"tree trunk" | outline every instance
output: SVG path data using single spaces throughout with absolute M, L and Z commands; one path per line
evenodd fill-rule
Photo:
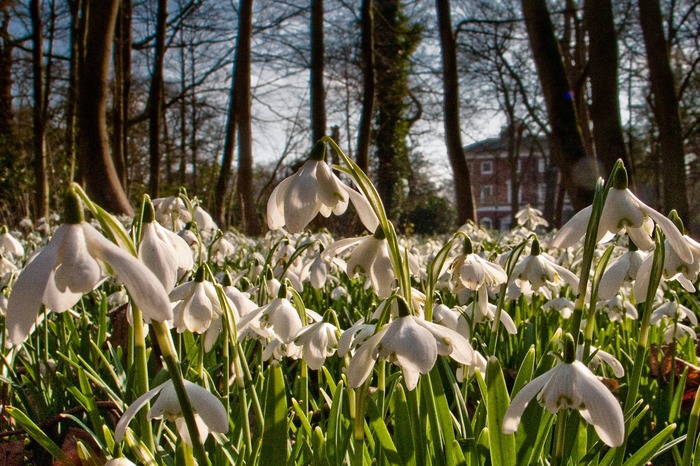
M 89 1 L 87 23 L 87 35 L 85 43 L 85 55 L 80 72 L 80 88 L 78 109 L 79 149 L 78 161 L 89 192 L 96 202 L 109 211 L 118 214 L 133 215 L 133 210 L 121 185 L 110 153 L 106 114 L 107 110 L 109 66 L 111 47 L 115 30 L 116 17 L 118 12 L 119 0 L 106 0 L 98 2 Z
M 160 170 L 161 162 L 160 139 L 160 127 L 162 116 L 163 84 L 163 72 L 165 52 L 165 40 L 168 0 L 158 0 L 156 34 L 154 66 L 151 78 L 151 84 L 148 103 L 149 117 L 149 139 L 150 171 L 149 190 L 150 194 L 153 198 L 157 198 L 159 194 L 160 184 Z
M 34 153 L 33 164 L 35 182 L 34 191 L 34 215 L 36 219 L 43 217 L 48 218 L 49 197 L 46 167 L 46 160 L 45 141 L 46 129 L 44 117 L 45 113 L 43 54 L 43 40 L 41 12 L 40 8 L 41 4 L 40 0 L 32 0 L 30 4 L 30 11 L 32 26 L 32 47 L 33 93 L 33 149 Z
M 604 178 L 609 175 L 617 159 L 622 159 L 628 171 L 628 176 L 632 174 L 623 134 L 619 103 L 618 74 L 618 54 L 617 37 L 614 25 L 611 0 L 586 0 L 584 6 L 584 25 L 588 33 L 588 68 L 591 87 L 592 102 L 590 106 L 590 115 L 593 125 L 593 136 L 596 157 L 602 169 Z
M 687 194 L 683 140 L 678 101 L 673 74 L 671 69 L 667 44 L 664 34 L 660 8 L 658 0 L 638 0 L 642 30 L 646 51 L 653 102 L 653 109 L 659 132 L 660 154 L 662 163 L 663 197 L 663 210 L 676 209 L 682 219 L 687 220 L 689 212 Z
M 114 66 L 113 119 L 112 136 L 115 167 L 123 188 L 126 189 L 128 176 L 127 171 L 127 127 L 131 77 L 131 54 L 132 42 L 131 38 L 132 30 L 132 0 L 122 0 L 119 10 L 116 27 L 113 56 Z
M 240 16 L 234 80 L 235 78 L 235 105 L 239 139 L 238 179 L 236 192 L 245 233 L 249 235 L 260 235 L 261 227 L 255 202 L 253 179 L 253 163 L 252 142 L 250 84 L 251 55 L 252 15 L 253 0 L 241 0 L 239 12 Z
M 77 128 L 76 123 L 77 101 L 79 74 L 79 65 L 81 60 L 80 53 L 82 49 L 80 42 L 83 37 L 83 33 L 84 21 L 81 20 L 80 13 L 83 4 L 82 0 L 71 0 L 69 4 L 71 18 L 70 23 L 69 54 L 68 88 L 67 92 L 66 105 L 65 140 L 66 154 L 68 158 L 70 166 L 69 170 L 71 182 L 75 179 L 76 152 L 76 134 Z
M 323 4 L 323 0 L 311 0 L 311 65 L 310 69 L 311 95 L 312 145 L 325 135 L 326 129 L 325 92 L 324 83 L 324 30 L 323 17 L 324 11 Z
M 455 193 L 458 224 L 463 224 L 468 220 L 477 221 L 477 215 L 468 166 L 465 158 L 461 135 L 459 108 L 459 96 L 455 39 L 452 28 L 450 4 L 449 0 L 436 0 L 443 64 L 443 81 L 444 99 L 443 103 L 444 115 L 445 137 L 449 161 L 452 168 Z
M 225 135 L 221 165 L 214 196 L 214 209 L 213 216 L 220 227 L 222 228 L 227 225 L 226 217 L 227 203 L 232 167 L 233 158 L 236 140 L 236 109 L 235 70 L 236 66 L 234 60 L 234 69 L 229 98 L 229 106 L 225 129 Z
M 552 159 L 561 170 L 563 181 L 575 210 L 580 210 L 591 204 L 595 182 L 595 176 L 590 176 L 591 172 L 578 123 L 570 85 L 566 73 L 545 0 L 522 0 L 523 12 L 536 67 L 541 82 L 551 129 L 551 147 Z
M 369 150 L 371 138 L 371 127 L 374 110 L 375 94 L 374 26 L 374 5 L 373 0 L 362 0 L 361 10 L 362 52 L 363 90 L 362 107 L 358 131 L 358 141 L 356 161 L 359 167 L 365 172 L 369 173 Z

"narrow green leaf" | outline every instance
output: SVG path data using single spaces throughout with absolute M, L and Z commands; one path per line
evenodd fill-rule
M 338 465 L 343 463 L 344 451 L 339 451 L 339 447 L 342 435 L 342 406 L 345 389 L 341 379 L 338 384 L 334 393 L 326 432 L 327 438 L 327 443 L 328 457 L 332 464 Z
M 273 361 L 268 370 L 264 420 L 264 426 L 260 456 L 260 464 L 267 465 L 281 465 L 286 464 L 288 455 L 287 446 L 287 405 L 284 376 L 279 363 Z
M 511 399 L 516 396 L 522 387 L 530 381 L 533 377 L 535 365 L 535 351 L 534 346 L 531 346 L 523 359 L 517 374 L 511 393 Z
M 378 440 L 387 459 L 391 465 L 402 465 L 404 464 L 400 456 L 382 417 L 374 401 L 370 397 L 367 401 L 367 413 L 369 417 L 369 423 L 372 428 L 377 439 Z
M 394 433 L 398 450 L 404 464 L 411 465 L 416 464 L 416 457 L 415 444 L 413 440 L 413 430 L 406 395 L 402 384 L 397 384 L 394 396 L 392 398 L 391 402 L 394 420 Z
M 19 424 L 26 433 L 54 457 L 60 460 L 63 464 L 70 465 L 74 465 L 73 461 L 65 455 L 59 446 L 54 442 L 23 412 L 19 408 L 6 406 L 5 409 L 8 414 Z
M 316 426 L 313 431 L 312 438 L 313 451 L 314 463 L 319 466 L 326 466 L 329 464 L 328 459 L 326 455 L 326 440 L 323 431 L 320 426 Z
M 497 358 L 493 357 L 489 358 L 486 373 L 487 400 L 487 420 L 489 431 L 489 440 L 491 460 L 493 465 L 497 465 L 506 466 L 515 465 L 515 439 L 514 434 L 502 434 L 502 427 L 505 413 L 509 406 L 510 400 L 502 370 Z
M 665 441 L 668 439 L 675 429 L 676 424 L 670 424 L 645 444 L 626 461 L 623 465 L 626 466 L 643 466 L 654 457 L 663 446 Z

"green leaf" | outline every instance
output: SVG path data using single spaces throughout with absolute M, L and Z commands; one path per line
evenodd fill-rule
M 511 393 L 511 399 L 517 395 L 521 388 L 529 382 L 533 378 L 535 363 L 535 351 L 534 346 L 531 346 L 523 359 L 516 377 Z
M 623 465 L 626 466 L 643 466 L 655 456 L 663 446 L 665 441 L 668 439 L 675 429 L 676 424 L 670 424 L 645 444 L 626 461 Z
M 345 390 L 343 382 L 340 380 L 334 393 L 326 432 L 327 438 L 328 459 L 334 464 L 342 464 L 345 452 L 340 450 L 340 444 L 342 436 L 342 406 Z
M 377 439 L 382 448 L 382 450 L 391 465 L 402 465 L 404 464 L 400 456 L 382 417 L 374 401 L 370 398 L 367 399 L 367 413 L 369 417 L 369 423 L 372 428 Z
M 394 434 L 399 453 L 402 459 L 403 463 L 409 465 L 416 464 L 416 457 L 415 444 L 413 440 L 413 427 L 411 422 L 408 404 L 404 389 L 402 384 L 397 384 L 395 393 L 392 399 L 394 423 Z
M 8 414 L 18 423 L 27 434 L 54 457 L 60 460 L 63 464 L 70 465 L 74 465 L 73 461 L 65 455 L 59 446 L 55 443 L 23 412 L 19 408 L 6 406 L 5 409 Z
M 487 420 L 489 431 L 489 440 L 491 460 L 493 465 L 509 466 L 515 464 L 516 457 L 515 452 L 515 439 L 514 434 L 503 434 L 502 431 L 503 420 L 510 403 L 510 399 L 507 390 L 506 384 L 500 364 L 494 356 L 489 358 L 486 373 L 487 401 Z
M 287 403 L 284 376 L 279 363 L 273 362 L 268 369 L 266 397 L 265 401 L 264 426 L 260 456 L 260 464 L 267 465 L 284 465 L 287 461 Z

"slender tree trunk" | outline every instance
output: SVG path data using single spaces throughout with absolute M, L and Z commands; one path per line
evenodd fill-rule
M 662 161 L 663 199 L 663 206 L 665 210 L 676 209 L 681 218 L 688 219 L 689 212 L 687 194 L 683 138 L 675 83 L 669 60 L 668 46 L 664 35 L 661 12 L 658 0 L 638 0 L 643 37 L 646 50 L 653 103 L 653 108 L 659 131 L 660 152 Z
M 239 33 L 236 53 L 235 90 L 237 124 L 239 133 L 239 151 L 238 168 L 237 197 L 241 212 L 244 230 L 248 235 L 258 235 L 261 229 L 255 202 L 253 182 L 253 163 L 252 144 L 250 84 L 252 17 L 252 10 L 253 0 L 241 0 Z
M 12 85 L 13 45 L 9 31 L 10 16 L 7 8 L 3 8 L 0 12 L 0 118 L 0 146 L 4 146 L 12 140 L 14 124 L 14 115 L 12 103 L 13 99 L 12 94 Z
M 550 139 L 552 158 L 561 171 L 564 184 L 570 196 L 571 201 L 575 210 L 580 210 L 591 204 L 595 180 L 595 176 L 590 176 L 590 167 L 587 163 L 586 153 L 577 119 L 571 88 L 566 73 L 545 0 L 522 0 L 523 12 L 536 67 L 541 82 L 550 124 L 552 130 Z
M 68 86 L 66 104 L 65 140 L 66 152 L 70 165 L 69 171 L 71 181 L 75 180 L 75 170 L 77 149 L 76 148 L 76 133 L 77 129 L 76 122 L 78 85 L 79 77 L 80 49 L 81 51 L 80 41 L 83 36 L 82 32 L 83 28 L 83 22 L 80 17 L 80 13 L 82 8 L 82 0 L 70 0 L 69 5 L 71 18 L 70 23 L 69 54 L 69 63 Z
M 477 215 L 473 193 L 471 187 L 470 175 L 462 144 L 459 110 L 459 96 L 455 39 L 452 27 L 450 4 L 449 0 L 436 0 L 436 5 L 440 34 L 443 66 L 444 114 L 445 137 L 449 160 L 452 168 L 456 202 L 458 224 L 463 224 L 468 220 L 477 221 Z
M 324 83 L 324 30 L 323 17 L 324 11 L 323 0 L 311 0 L 311 66 L 310 70 L 311 92 L 312 145 L 325 135 L 326 129 L 325 92 Z
M 87 184 L 88 190 L 96 202 L 113 213 L 133 215 L 133 210 L 119 180 L 110 152 L 107 128 L 107 106 L 110 53 L 115 30 L 116 17 L 118 12 L 119 0 L 104 0 L 99 2 L 89 1 L 87 23 L 87 35 L 85 43 L 85 57 L 82 63 L 80 74 L 80 88 L 78 110 L 79 146 L 79 158 L 80 170 Z
M 628 170 L 628 175 L 632 175 L 623 134 L 619 103 L 618 74 L 618 52 L 617 37 L 613 20 L 612 0 L 586 0 L 584 4 L 584 25 L 588 33 L 588 68 L 591 87 L 592 102 L 590 106 L 590 115 L 593 125 L 593 136 L 596 157 L 600 164 L 605 178 L 609 175 L 617 159 L 622 159 Z
M 365 172 L 369 173 L 369 152 L 371 137 L 371 128 L 374 111 L 375 93 L 375 71 L 374 48 L 374 5 L 373 0 L 362 0 L 361 11 L 362 59 L 363 83 L 363 88 L 362 107 L 358 131 L 358 141 L 356 161 L 359 167 Z
M 151 196 L 155 198 L 159 196 L 160 182 L 161 153 L 160 146 L 160 126 L 162 119 L 163 81 L 163 72 L 165 52 L 165 40 L 167 13 L 167 9 L 168 5 L 167 0 L 158 0 L 154 66 L 151 78 L 151 85 L 148 104 L 149 114 L 149 140 L 150 170 L 149 191 Z
M 112 136 L 115 167 L 122 185 L 126 190 L 128 177 L 127 168 L 127 129 L 131 76 L 131 53 L 132 43 L 131 39 L 132 27 L 132 0 L 122 0 L 119 10 L 115 34 L 113 57 L 114 65 L 113 119 Z
M 229 97 L 229 106 L 225 129 L 225 135 L 221 165 L 214 195 L 214 209 L 213 216 L 220 227 L 227 225 L 226 218 L 226 211 L 230 180 L 232 173 L 232 165 L 236 139 L 236 113 L 235 66 L 234 66 L 233 78 L 231 81 L 231 85 Z
M 35 182 L 34 191 L 34 218 L 48 217 L 48 201 L 49 197 L 46 167 L 47 163 L 45 145 L 46 123 L 44 119 L 45 112 L 43 54 L 43 28 L 40 8 L 41 4 L 40 0 L 32 0 L 30 4 L 30 11 L 32 26 L 32 46 L 33 92 L 33 148 L 34 152 L 33 165 Z

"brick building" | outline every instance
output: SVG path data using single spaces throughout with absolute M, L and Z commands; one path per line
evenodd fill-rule
M 548 148 L 545 139 L 521 138 L 517 148 L 517 156 L 511 161 L 508 156 L 508 140 L 505 130 L 500 136 L 479 141 L 464 148 L 466 159 L 468 163 L 480 223 L 485 227 L 503 230 L 511 229 L 513 214 L 528 204 L 544 212 L 548 189 L 552 190 L 556 187 L 557 172 L 549 169 Z M 517 195 L 517 210 L 512 212 L 513 184 L 519 184 Z M 564 212 L 571 211 L 570 204 L 565 201 Z M 512 183 L 515 175 L 516 183 Z M 555 197 L 550 193 L 551 199 Z

